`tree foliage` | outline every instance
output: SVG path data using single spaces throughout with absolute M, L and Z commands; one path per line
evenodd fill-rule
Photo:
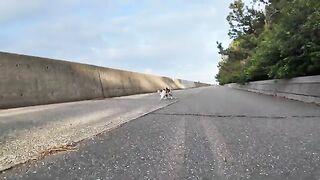
M 218 48 L 223 60 L 218 64 L 219 72 L 216 77 L 220 84 L 235 82 L 240 83 L 248 81 L 281 78 L 289 78 L 298 76 L 315 75 L 320 74 L 320 2 L 317 0 L 259 0 L 252 1 L 252 7 L 246 6 L 242 0 L 235 0 L 230 6 L 231 11 L 227 18 L 230 26 L 229 35 L 232 41 L 228 48 L 224 49 L 221 43 L 218 43 Z M 255 8 L 260 6 L 265 8 Z

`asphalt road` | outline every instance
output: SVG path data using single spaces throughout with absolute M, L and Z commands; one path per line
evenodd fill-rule
M 111 131 L 100 134 L 77 144 L 74 151 L 66 151 L 47 156 L 41 160 L 18 166 L 1 174 L 0 179 L 92 179 L 222 179 L 305 179 L 316 180 L 320 179 L 320 106 L 269 96 L 221 87 L 209 87 L 199 89 L 187 90 L 176 94 L 178 102 L 129 122 Z
M 99 100 L 93 100 L 65 103 L 34 106 L 4 110 L 0 110 L 0 172 L 17 164 L 23 163 L 31 159 L 35 159 L 53 149 L 61 148 L 63 146 L 89 138 L 97 134 L 114 129 L 118 126 L 175 102 L 175 100 L 171 101 L 160 101 L 158 96 L 154 94 L 144 94 L 140 95 L 127 96 L 115 98 L 110 98 Z M 177 91 L 178 94 L 183 92 Z

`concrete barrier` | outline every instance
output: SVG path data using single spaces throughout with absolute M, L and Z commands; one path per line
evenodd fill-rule
M 290 99 L 298 100 L 300 101 L 312 103 L 320 104 L 320 75 L 316 76 L 311 76 L 301 77 L 289 79 L 279 79 L 262 81 L 258 81 L 247 83 L 243 85 L 233 83 L 231 84 L 227 84 L 226 86 L 233 88 L 239 89 L 265 94 L 283 97 Z
M 9 108 L 45 104 L 65 102 L 120 96 L 142 93 L 154 92 L 159 89 L 166 87 L 174 89 L 180 89 L 206 86 L 207 84 L 193 82 L 184 80 L 176 79 L 120 70 L 70 62 L 45 58 L 22 55 L 0 52 L 0 108 Z

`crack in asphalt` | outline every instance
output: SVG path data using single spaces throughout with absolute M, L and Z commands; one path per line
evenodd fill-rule
M 279 119 L 296 118 L 320 118 L 320 116 L 315 115 L 297 116 L 299 115 L 287 116 L 264 116 L 246 115 L 233 115 L 225 114 L 227 115 L 219 114 L 206 114 L 188 113 L 162 113 L 152 112 L 154 113 L 149 113 L 152 114 L 157 115 L 174 116 L 192 116 L 203 117 L 220 118 L 250 118 L 267 119 Z

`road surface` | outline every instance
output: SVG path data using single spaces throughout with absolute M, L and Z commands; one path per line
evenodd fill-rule
M 0 179 L 104 179 L 242 179 L 320 179 L 320 106 L 299 102 L 276 97 L 263 95 L 216 86 L 210 87 L 186 90 L 175 93 L 178 101 L 170 105 L 131 121 L 117 128 L 77 143 L 73 149 L 46 156 L 40 160 L 17 166 L 0 174 Z M 156 94 L 140 97 L 141 104 L 146 99 L 160 102 Z

